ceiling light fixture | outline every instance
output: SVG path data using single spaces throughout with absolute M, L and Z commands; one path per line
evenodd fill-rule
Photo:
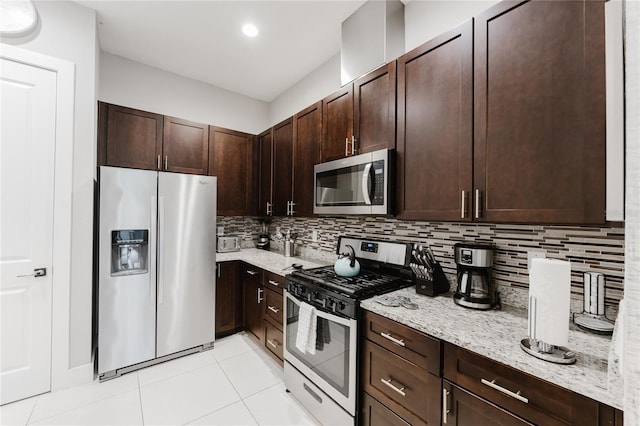
M 26 35 L 35 29 L 38 22 L 38 15 L 32 0 L 13 0 L 11 1 L 2 1 L 0 5 L 1 7 L 2 20 L 0 20 L 0 34 L 3 36 L 10 36 L 17 37 Z
M 256 26 L 252 24 L 247 24 L 242 27 L 243 32 L 246 36 L 251 37 L 256 37 L 258 34 L 258 30 Z

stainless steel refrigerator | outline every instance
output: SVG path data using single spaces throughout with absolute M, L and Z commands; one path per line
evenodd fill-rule
M 102 381 L 158 361 L 210 348 L 215 340 L 215 279 L 216 177 L 178 174 L 112 167 L 99 167 L 99 176 L 98 346 L 98 373 Z

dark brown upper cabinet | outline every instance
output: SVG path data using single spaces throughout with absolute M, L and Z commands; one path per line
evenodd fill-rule
M 164 123 L 163 160 L 162 170 L 172 172 L 195 174 L 202 174 L 206 175 L 208 172 L 208 161 L 209 127 L 208 125 L 172 117 L 165 116 Z
M 272 187 L 273 182 L 272 165 L 272 148 L 273 130 L 269 129 L 258 135 L 259 163 L 259 185 L 258 208 L 258 215 L 263 216 L 271 216 L 273 212 Z
M 605 94 L 604 1 L 530 1 L 526 2 L 501 2 L 478 16 L 475 22 L 474 63 L 474 221 L 501 222 L 600 224 L 605 222 Z
M 322 135 L 322 102 L 318 102 L 296 114 L 293 119 L 293 211 L 296 216 L 313 216 L 314 191 L 314 165 L 320 161 L 320 146 Z
M 398 58 L 398 117 L 396 165 L 397 169 L 397 216 L 403 219 L 418 220 L 471 220 L 470 205 L 471 200 L 473 156 L 473 72 L 472 68 L 473 52 L 473 24 L 470 20 Z
M 103 165 L 154 170 L 159 170 L 161 161 L 163 136 L 163 116 L 130 108 L 99 102 L 98 107 L 99 118 L 98 123 L 98 165 Z
M 349 84 L 342 89 L 323 99 L 322 103 L 323 107 L 323 134 L 321 150 L 321 161 L 325 162 L 345 157 L 354 154 L 353 115 L 353 84 Z
M 272 212 L 273 216 L 286 216 L 291 215 L 292 207 L 292 164 L 293 142 L 293 119 L 289 118 L 273 127 L 273 152 L 272 150 L 273 160 L 272 164 L 273 170 L 273 188 L 272 190 L 273 208 Z
M 257 181 L 254 170 L 258 170 L 257 165 L 257 150 L 256 137 L 247 133 L 211 126 L 209 132 L 210 145 L 209 154 L 209 174 L 218 177 L 217 208 L 217 214 L 221 216 L 256 215 Z
M 396 66 L 395 60 L 381 67 L 354 81 L 354 102 L 353 129 L 355 145 L 354 150 L 356 154 L 360 154 L 387 148 L 392 149 L 396 147 Z

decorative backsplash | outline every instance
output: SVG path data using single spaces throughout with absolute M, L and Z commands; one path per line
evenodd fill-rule
M 335 253 L 338 237 L 342 235 L 356 235 L 383 240 L 397 240 L 430 245 L 446 273 L 455 274 L 456 267 L 453 256 L 453 245 L 458 242 L 472 242 L 492 244 L 495 248 L 493 278 L 501 286 L 528 288 L 527 251 L 544 251 L 548 258 L 567 260 L 572 264 L 572 293 L 582 294 L 582 273 L 588 271 L 603 272 L 606 279 L 606 299 L 609 304 L 616 304 L 623 297 L 624 263 L 624 227 L 594 227 L 487 224 L 408 221 L 380 217 L 351 217 L 273 218 L 269 229 L 274 247 L 278 245 L 273 236 L 279 226 L 284 234 L 288 228 L 298 233 L 297 245 L 302 248 L 318 250 L 328 253 Z M 260 224 L 257 218 L 234 217 L 220 217 L 217 224 L 225 226 L 225 234 L 243 235 L 243 247 L 254 245 L 260 230 Z M 318 231 L 317 241 L 312 241 L 312 230 Z

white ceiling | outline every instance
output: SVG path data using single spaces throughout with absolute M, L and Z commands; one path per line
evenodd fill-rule
M 363 4 L 365 0 L 317 1 L 106 1 L 75 0 L 79 3 L 97 11 L 100 46 L 103 51 L 190 78 L 198 80 L 263 101 L 270 102 L 303 77 L 340 51 L 341 23 Z M 256 38 L 247 38 L 240 29 L 247 21 L 256 24 L 260 33 Z

